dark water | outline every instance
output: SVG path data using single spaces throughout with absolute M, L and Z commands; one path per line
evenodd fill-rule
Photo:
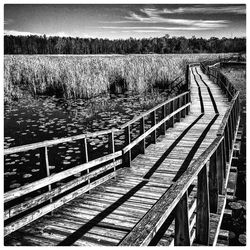
M 98 97 L 91 100 L 66 100 L 53 97 L 41 97 L 32 100 L 24 99 L 19 101 L 18 104 L 5 105 L 4 110 L 4 149 L 11 147 L 37 142 L 81 134 L 87 132 L 92 132 L 117 127 L 127 121 L 167 99 L 167 93 L 155 91 L 153 92 L 140 95 L 131 95 L 128 93 L 121 95 L 115 95 Z M 5 156 L 5 170 L 4 168 L 5 192 L 46 176 L 46 172 L 44 166 L 42 166 L 42 159 L 41 151 L 37 150 L 14 154 Z M 82 155 L 82 146 L 79 140 L 74 142 L 61 144 L 48 148 L 49 156 L 50 173 L 52 173 L 67 169 L 83 162 Z M 89 160 L 102 156 L 100 152 L 104 155 L 108 153 L 108 140 L 107 135 L 88 139 Z M 115 135 L 115 146 L 116 150 L 120 149 L 124 144 L 124 135 L 121 130 L 121 133 Z M 139 135 L 139 127 L 134 126 L 132 129 L 132 138 Z M 151 121 L 146 121 L 147 125 Z

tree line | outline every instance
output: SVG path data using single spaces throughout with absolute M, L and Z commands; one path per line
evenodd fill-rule
M 246 37 L 240 38 L 235 37 L 233 38 L 222 38 L 212 37 L 208 39 L 192 37 L 188 39 L 184 37 L 170 37 L 168 34 L 163 37 L 157 38 L 149 38 L 137 39 L 133 38 L 112 40 L 99 38 L 90 38 L 54 37 L 38 36 L 34 35 L 28 36 L 20 36 L 4 35 L 4 53 L 7 54 L 140 54 L 157 53 L 161 54 L 172 53 L 219 53 L 236 52 L 245 53 L 246 49 Z

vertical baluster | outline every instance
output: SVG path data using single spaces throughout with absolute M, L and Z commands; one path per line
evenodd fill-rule
M 44 168 L 45 168 L 46 176 L 49 177 L 50 175 L 49 161 L 48 150 L 46 146 L 45 147 L 40 149 L 40 155 L 41 167 Z M 52 187 L 51 189 L 51 185 L 48 185 L 48 191 L 51 191 Z M 50 203 L 52 203 L 52 199 L 50 199 Z
M 156 110 L 152 111 L 151 116 L 151 127 L 153 127 L 156 123 L 156 111 L 154 111 Z M 156 130 L 154 130 L 151 134 L 151 143 L 155 144 L 156 142 Z
M 232 148 L 232 139 L 233 141 L 232 130 L 233 130 L 232 127 L 231 117 L 232 117 L 230 113 L 228 120 L 228 126 L 229 130 L 228 128 L 229 132 L 229 145 L 230 151 Z
M 175 214 L 175 232 L 174 245 L 177 246 L 190 246 L 190 237 L 189 226 L 188 207 L 188 194 L 186 191 L 185 193 L 179 202 L 176 207 Z
M 176 101 L 176 109 L 177 111 L 180 107 L 180 98 L 178 97 Z M 178 112 L 176 115 L 176 121 L 179 122 L 180 122 L 181 112 Z
M 216 151 L 217 167 L 218 184 L 218 190 L 219 194 L 223 194 L 223 188 L 224 180 L 223 182 L 224 178 L 224 174 L 223 157 L 223 142 L 221 142 L 221 143 L 218 147 Z
M 114 133 L 113 131 L 108 134 L 109 139 L 108 137 L 109 147 L 109 153 L 114 153 L 115 151 L 115 142 L 114 137 Z M 116 170 L 116 166 L 114 166 L 114 173 Z M 114 162 L 115 162 L 115 159 L 111 160 Z
M 196 226 L 196 242 L 204 245 L 208 245 L 209 243 L 209 224 L 210 226 L 209 219 L 209 215 L 210 209 L 209 205 L 208 178 L 208 173 L 207 175 L 209 165 L 207 164 L 206 163 L 198 175 L 197 192 L 197 205 Z
M 223 163 L 222 162 L 223 166 L 223 173 L 224 175 L 223 176 L 225 180 L 226 176 L 226 161 L 227 163 L 226 154 L 226 149 L 225 136 L 222 142 L 222 149 Z
M 186 103 L 185 99 L 185 95 L 181 97 L 181 107 L 183 107 Z M 185 118 L 186 112 L 184 108 L 181 112 L 181 117 L 184 118 Z
M 170 109 L 169 115 L 170 113 L 171 115 L 174 111 L 174 101 L 172 101 L 169 103 Z M 174 127 L 174 117 L 173 115 L 170 119 L 170 123 L 169 121 L 170 127 Z
M 217 161 L 216 152 L 211 156 L 210 160 L 209 169 L 209 193 L 210 207 L 210 211 L 211 213 L 215 213 L 217 212 L 218 204 L 218 186 L 217 165 Z
M 163 120 L 166 116 L 166 107 L 164 104 L 161 109 L 161 120 Z M 165 135 L 166 129 L 166 122 L 164 122 L 161 126 L 161 134 L 164 135 Z
M 125 146 L 130 144 L 131 141 L 130 126 L 129 124 L 126 128 L 125 126 Z M 126 154 L 125 152 L 124 159 L 124 163 L 126 167 L 130 167 L 131 165 L 131 150 L 129 150 Z
M 140 135 L 143 135 L 145 131 L 145 117 L 143 116 L 140 120 Z M 145 154 L 145 138 L 141 141 L 140 146 L 140 152 L 141 154 Z
M 225 148 L 226 158 L 226 162 L 229 162 L 229 153 L 230 149 L 229 140 L 229 134 L 228 125 L 226 125 L 224 133 L 225 143 Z

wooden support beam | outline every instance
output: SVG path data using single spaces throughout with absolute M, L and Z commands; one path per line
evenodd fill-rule
M 170 113 L 170 114 L 174 112 L 174 101 L 172 101 L 169 103 Z M 174 116 L 170 118 L 170 124 L 169 122 L 170 126 L 170 127 L 174 127 Z
M 218 203 L 218 179 L 217 174 L 218 176 L 217 165 L 217 161 L 216 152 L 214 152 L 210 159 L 209 170 L 209 192 L 210 208 L 210 212 L 213 213 L 217 213 Z
M 166 105 L 163 105 L 161 109 L 161 119 L 164 119 L 166 116 Z M 162 135 L 165 135 L 166 129 L 166 123 L 165 121 L 162 125 L 160 130 Z
M 219 194 L 223 194 L 224 176 L 224 165 L 223 160 L 224 162 L 223 155 L 223 141 L 218 147 L 216 151 L 217 168 L 218 185 L 218 190 Z
M 129 151 L 125 153 L 124 156 L 124 166 L 126 167 L 130 167 L 131 165 L 131 150 L 127 150 Z M 126 128 L 125 126 L 125 146 L 129 145 L 131 141 L 130 126 L 129 124 Z
M 175 232 L 174 245 L 177 246 L 190 246 L 190 236 L 189 227 L 188 208 L 188 194 L 186 191 L 185 193 L 179 202 L 176 207 L 175 214 Z
M 156 111 L 154 110 L 151 114 L 151 127 L 153 127 L 156 123 Z M 154 130 L 151 134 L 151 143 L 155 144 L 156 142 L 156 130 Z
M 145 131 L 145 117 L 142 117 L 140 120 L 140 135 L 143 135 Z M 140 146 L 140 152 L 141 154 L 145 154 L 145 144 L 146 146 L 145 141 L 145 137 L 141 142 L 139 148 Z
M 209 235 L 210 225 L 209 220 L 210 216 L 209 215 L 210 209 L 209 205 L 208 178 L 208 173 L 207 168 L 208 170 L 208 164 L 205 164 L 205 165 L 202 169 L 198 175 L 197 192 L 197 205 L 196 226 L 196 239 L 197 243 L 204 245 L 208 245 L 209 243 Z

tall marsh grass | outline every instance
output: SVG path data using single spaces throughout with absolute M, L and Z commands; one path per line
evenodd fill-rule
M 132 55 L 122 56 L 118 55 L 108 56 L 101 55 L 93 56 L 77 56 L 73 55 L 69 56 L 33 55 L 4 55 L 4 87 L 5 101 L 8 101 L 19 98 L 24 90 L 29 92 L 34 96 L 42 94 L 45 95 L 55 95 L 59 97 L 70 98 L 89 98 L 97 96 L 101 94 L 108 93 L 112 86 L 121 84 L 125 85 L 126 89 L 138 93 L 145 91 L 152 88 L 158 83 L 166 85 L 180 75 L 184 75 L 186 62 L 210 60 L 220 57 L 231 56 L 228 54 L 176 54 L 172 55 Z

